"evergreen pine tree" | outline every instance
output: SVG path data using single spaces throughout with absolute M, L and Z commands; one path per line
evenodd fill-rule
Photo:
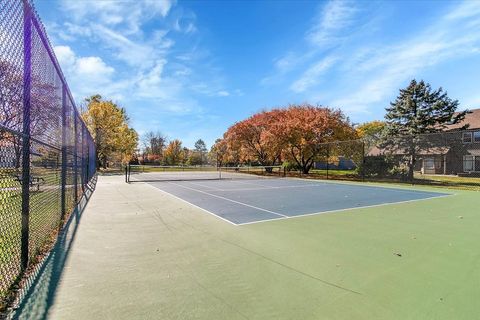
M 390 107 L 386 108 L 387 114 L 385 115 L 386 123 L 386 138 L 383 144 L 384 148 L 396 149 L 395 152 L 404 154 L 407 158 L 408 172 L 408 180 L 413 181 L 414 168 L 419 145 L 419 135 L 429 133 L 439 132 L 445 129 L 448 124 L 454 124 L 462 121 L 465 117 L 466 111 L 462 112 L 455 111 L 460 103 L 456 100 L 450 99 L 445 91 L 441 88 L 436 90 L 432 90 L 431 86 L 423 81 L 412 80 L 408 86 L 404 89 L 400 89 L 400 93 L 394 102 L 390 102 Z M 428 141 L 428 139 L 422 139 L 422 141 Z
M 207 148 L 205 143 L 202 139 L 198 139 L 195 143 L 195 151 L 199 153 L 200 155 L 200 164 L 203 165 L 204 163 L 204 155 L 207 151 Z

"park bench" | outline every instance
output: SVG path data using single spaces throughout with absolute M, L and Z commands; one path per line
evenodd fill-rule
M 35 191 L 39 191 L 40 189 L 40 185 L 44 184 L 45 180 L 41 177 L 29 176 L 29 185 L 31 189 L 32 187 Z M 16 175 L 15 178 L 21 185 L 23 181 L 23 179 L 22 175 Z

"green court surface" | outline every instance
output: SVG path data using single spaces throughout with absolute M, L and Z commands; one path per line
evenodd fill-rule
M 147 184 L 125 184 L 122 177 L 99 177 L 96 190 L 83 214 L 71 225 L 65 241 L 54 250 L 53 256 L 65 258 L 44 267 L 32 292 L 17 314 L 18 318 L 45 316 L 51 319 L 476 319 L 480 313 L 480 208 L 480 192 L 417 187 L 421 190 L 453 192 L 453 196 L 274 221 L 235 226 L 154 188 Z

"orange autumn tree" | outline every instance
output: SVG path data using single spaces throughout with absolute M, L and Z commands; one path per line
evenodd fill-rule
M 224 139 L 216 139 L 215 143 L 212 146 L 209 152 L 208 157 L 210 161 L 210 162 L 215 163 L 217 167 L 223 166 L 227 161 L 227 148 L 226 143 Z
M 224 140 L 227 146 L 227 151 L 231 160 L 241 162 L 254 162 L 264 166 L 269 166 L 277 164 L 279 162 L 282 151 L 279 141 L 272 133 L 270 129 L 278 120 L 269 112 L 264 111 L 256 114 L 243 121 L 238 122 L 229 128 L 224 135 Z
M 304 104 L 302 105 L 292 105 L 285 109 L 275 109 L 270 112 L 275 115 L 275 118 L 280 119 L 270 129 L 271 134 L 279 140 L 283 148 L 283 153 L 285 158 L 297 164 L 304 174 L 308 174 L 314 163 L 320 155 L 325 153 L 327 147 L 327 143 L 335 141 L 349 140 L 357 138 L 355 130 L 347 117 L 339 110 L 318 106 Z
M 166 164 L 169 165 L 181 165 L 184 158 L 184 152 L 181 141 L 177 139 L 174 140 L 170 141 L 170 142 L 164 151 L 164 159 Z
M 231 160 L 236 159 L 239 163 L 254 162 L 266 166 L 278 164 L 282 158 L 289 160 L 296 164 L 303 172 L 307 174 L 321 154 L 325 153 L 326 143 L 335 141 L 357 139 L 356 133 L 348 118 L 339 110 L 318 106 L 304 104 L 302 105 L 291 105 L 287 108 L 279 108 L 268 111 L 263 111 L 231 126 L 224 135 L 223 141 L 227 144 L 227 153 Z

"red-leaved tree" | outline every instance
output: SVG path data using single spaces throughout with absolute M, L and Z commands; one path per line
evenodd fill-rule
M 243 162 L 254 162 L 264 166 L 269 166 L 277 164 L 279 162 L 282 151 L 279 141 L 271 132 L 271 127 L 278 121 L 271 112 L 263 111 L 252 116 L 231 126 L 224 135 L 224 139 L 227 145 L 227 151 L 233 159 Z
M 230 159 L 235 160 L 239 163 L 256 163 L 266 166 L 278 164 L 282 158 L 293 162 L 305 173 L 309 172 L 314 162 L 325 151 L 327 142 L 356 139 L 356 133 L 348 118 L 339 110 L 318 106 L 304 104 L 302 105 L 291 105 L 286 108 L 279 108 L 268 111 L 263 111 L 233 125 L 225 132 L 223 141 L 227 144 L 227 153 Z
M 325 107 L 315 106 L 307 104 L 301 105 L 292 105 L 285 109 L 275 109 L 271 111 L 278 120 L 270 129 L 271 134 L 279 140 L 279 144 L 282 145 L 283 153 L 285 158 L 295 163 L 306 174 L 310 171 L 315 161 L 320 155 L 325 153 L 327 147 L 327 143 L 335 141 L 350 140 L 356 138 L 356 133 L 348 118 L 341 111 Z

